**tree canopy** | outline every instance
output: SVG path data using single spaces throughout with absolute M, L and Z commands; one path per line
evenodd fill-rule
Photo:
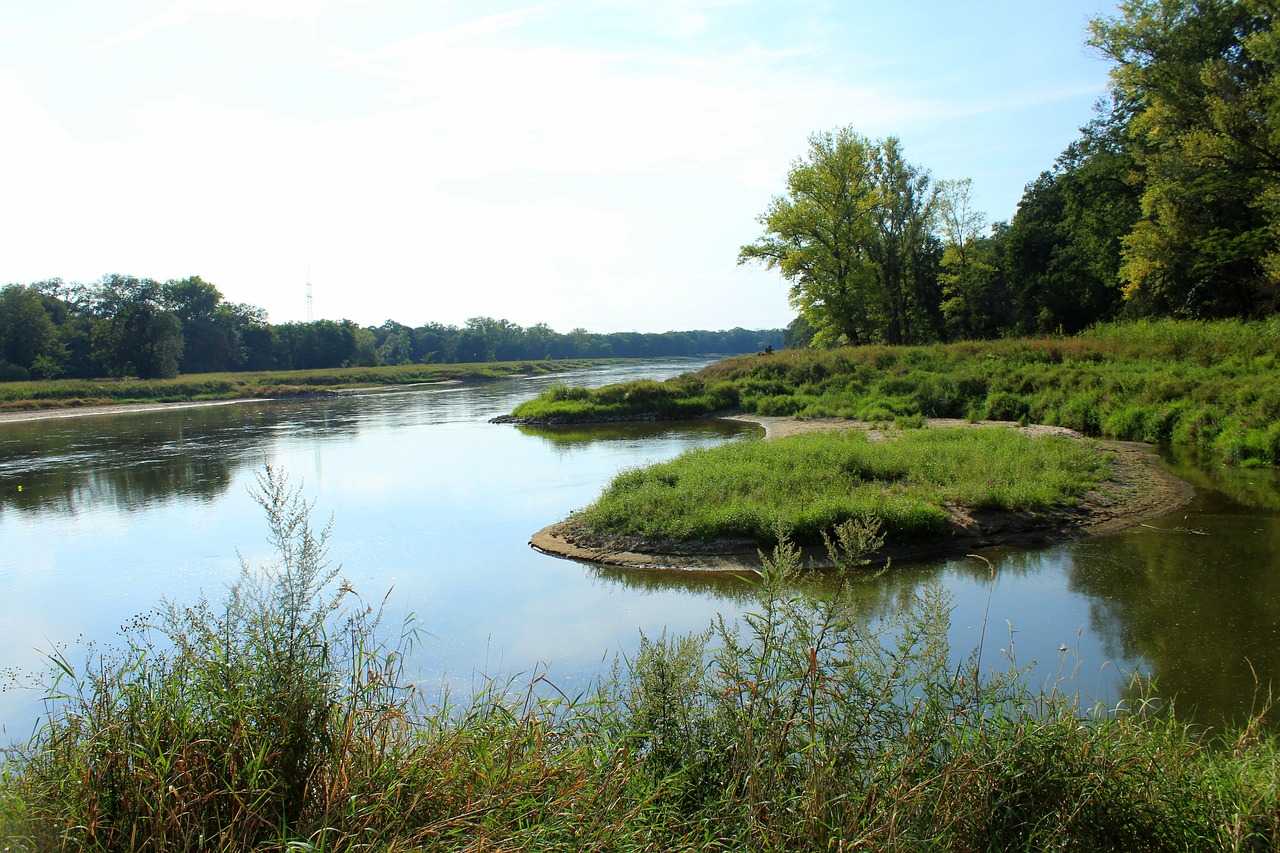
M 431 322 L 415 328 L 390 320 L 377 327 L 363 327 L 350 320 L 271 324 L 262 308 L 226 301 L 217 287 L 198 276 L 164 281 L 113 274 L 87 285 L 52 280 L 28 285 L 13 284 L 0 288 L 0 381 L 68 377 L 130 376 L 153 378 L 188 373 L 390 365 L 411 363 L 540 360 L 574 358 L 687 356 L 710 353 L 735 354 L 783 346 L 783 330 L 694 330 L 660 333 L 592 333 L 580 328 L 562 334 L 541 323 L 525 328 L 504 319 L 473 317 L 462 327 Z
M 896 138 L 873 142 L 848 127 L 814 135 L 787 175 L 785 190 L 758 219 L 765 233 L 739 251 L 738 262 L 758 262 L 783 274 L 799 317 L 789 341 L 814 345 L 917 342 L 989 337 L 1013 333 L 1077 332 L 1100 321 L 1143 316 L 1253 318 L 1280 311 L 1280 21 L 1275 14 L 1280 0 L 1125 0 L 1115 16 L 1091 21 L 1087 43 L 1113 62 L 1109 97 L 1050 167 L 1028 183 L 1013 220 L 993 223 L 973 207 L 970 179 L 933 181 L 928 171 L 908 163 Z
M 778 270 L 791 283 L 790 302 L 814 331 L 815 344 L 847 343 L 855 345 L 883 337 L 894 343 L 909 343 L 919 300 L 920 270 L 934 246 L 930 231 L 933 195 L 929 174 L 906 162 L 896 138 L 874 142 L 847 127 L 810 136 L 808 154 L 793 164 L 787 176 L 787 195 L 775 197 L 759 220 L 766 232 L 754 243 L 741 247 L 738 263 L 757 262 Z
M 1116 63 L 1112 73 L 1112 95 L 1131 115 L 1125 130 L 1130 151 L 1142 171 L 1141 215 L 1124 239 L 1120 275 L 1126 297 L 1142 300 L 1153 311 L 1193 317 L 1263 315 L 1280 308 L 1280 133 L 1280 27 L 1275 0 L 1127 0 L 1116 18 L 1100 18 L 1091 23 L 1089 43 Z

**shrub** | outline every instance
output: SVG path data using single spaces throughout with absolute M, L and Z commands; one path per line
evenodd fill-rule
M 51 656 L 57 672 L 48 692 L 49 716 L 33 741 L 16 758 L 28 826 L 37 834 L 56 833 L 38 846 L 99 849 L 248 849 L 326 821 L 334 765 L 350 757 L 352 725 L 366 726 L 394 707 L 395 649 L 379 654 L 375 638 L 379 614 L 367 608 L 343 606 L 349 587 L 331 588 L 338 572 L 325 556 L 329 527 L 316 531 L 309 522 L 312 508 L 275 468 L 264 469 L 255 498 L 266 513 L 275 562 L 259 569 L 242 560 L 242 574 L 219 606 L 203 599 L 185 608 L 170 602 L 125 628 L 124 645 L 89 658 L 81 668 L 60 652 Z

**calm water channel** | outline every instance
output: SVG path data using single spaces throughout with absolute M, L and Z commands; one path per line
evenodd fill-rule
M 423 685 L 465 694 L 486 677 L 542 672 L 570 693 L 646 632 L 702 630 L 718 612 L 732 618 L 749 606 L 746 584 L 728 577 L 627 574 L 539 555 L 526 545 L 531 532 L 590 502 L 618 470 L 673 456 L 690 447 L 758 437 L 757 427 L 719 422 L 538 430 L 486 423 L 556 379 L 592 386 L 644 376 L 663 378 L 699 365 L 684 361 L 603 367 L 562 375 L 322 400 L 243 404 L 0 424 L 0 672 L 39 669 L 49 648 L 63 645 L 74 662 L 84 639 L 110 642 L 120 625 L 161 601 L 192 602 L 203 590 L 216 599 L 239 572 L 238 552 L 251 561 L 269 558 L 262 515 L 248 492 L 264 462 L 283 468 L 334 522 L 331 555 L 365 599 L 388 597 L 392 620 L 413 612 L 427 633 L 415 659 Z M 868 612 L 885 612 L 926 582 L 939 582 L 954 596 L 952 640 L 959 658 L 974 648 L 990 600 L 986 643 L 990 665 L 1000 665 L 1011 640 L 1019 663 L 1038 662 L 1031 677 L 1045 684 L 1062 677 L 1088 697 L 1115 704 L 1132 672 L 1157 676 L 1160 691 L 1208 722 L 1247 714 L 1257 691 L 1280 679 L 1280 479 L 1274 471 L 1207 470 L 1170 458 L 1171 469 L 1197 485 L 1196 503 L 1176 514 L 1121 534 L 1030 552 L 993 550 L 994 582 L 978 560 L 962 559 L 903 565 L 863 589 Z M 3 741 L 26 738 L 40 708 L 30 690 L 0 693 Z

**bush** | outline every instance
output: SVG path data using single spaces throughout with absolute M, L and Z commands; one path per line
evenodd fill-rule
M 260 476 L 256 499 L 265 511 L 277 562 L 257 569 L 242 560 L 242 575 L 219 606 L 203 599 L 187 608 L 170 603 L 126 627 L 123 645 L 75 666 L 62 652 L 52 655 L 56 675 L 48 691 L 49 716 L 33 742 L 13 758 L 22 771 L 16 785 L 25 803 L 25 822 L 38 846 L 101 849 L 248 849 L 310 826 L 325 826 L 326 813 L 345 804 L 331 801 L 333 766 L 351 759 L 353 726 L 367 727 L 396 705 L 394 678 L 398 650 L 380 650 L 375 640 L 379 614 L 365 607 L 344 608 L 349 587 L 331 588 L 338 571 L 326 558 L 327 527 L 317 532 L 310 524 L 311 506 L 270 466 Z

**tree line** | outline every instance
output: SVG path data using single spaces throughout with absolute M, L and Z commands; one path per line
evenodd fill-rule
M 1130 317 L 1257 318 L 1280 311 L 1280 25 L 1276 22 L 1277 0 L 1127 0 L 1117 16 L 1092 20 L 1087 43 L 1113 62 L 1108 97 L 1052 166 L 1028 184 L 1013 219 L 993 224 L 973 206 L 970 181 L 934 181 L 926 169 L 907 162 L 898 139 L 870 140 L 848 127 L 811 136 L 807 152 L 789 170 L 785 190 L 759 218 L 764 234 L 740 251 L 739 260 L 777 269 L 791 285 L 790 298 L 799 315 L 788 331 L 789 344 L 913 343 L 1054 332 L 1073 333 L 1101 321 Z
M 592 333 L 580 328 L 563 335 L 542 323 L 526 328 L 504 320 L 480 316 L 461 326 L 430 323 L 414 328 L 390 320 L 377 327 L 362 327 L 350 320 L 271 324 L 262 308 L 226 301 L 216 286 L 197 276 L 164 282 L 113 273 L 89 285 L 51 280 L 27 285 L 11 284 L 0 289 L 0 381 L 109 376 L 160 378 L 193 373 L 388 365 L 431 362 L 449 363 L 578 358 L 683 356 L 707 353 L 741 353 L 782 345 L 782 330 L 675 331 L 663 333 Z

